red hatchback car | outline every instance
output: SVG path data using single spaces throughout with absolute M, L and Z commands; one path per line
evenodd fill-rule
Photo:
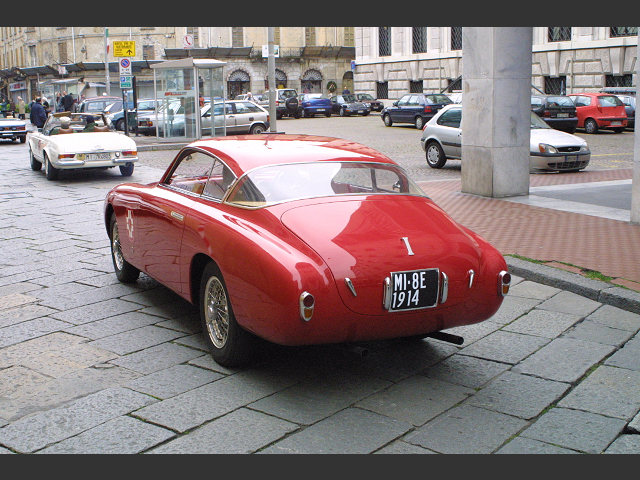
M 601 93 L 580 93 L 568 95 L 573 101 L 576 107 L 578 122 L 577 127 L 585 129 L 586 133 L 593 134 L 597 133 L 599 129 L 611 129 L 617 133 L 621 133 L 627 125 L 627 117 L 624 104 L 617 96 L 611 94 Z
M 497 311 L 509 289 L 510 278 L 503 255 L 486 241 L 450 218 L 391 159 L 368 147 L 350 141 L 325 137 L 277 134 L 227 137 L 197 141 L 183 148 L 159 181 L 148 185 L 127 183 L 113 188 L 105 200 L 105 225 L 110 238 L 114 267 L 119 281 L 135 282 L 141 270 L 199 307 L 204 335 L 216 362 L 227 366 L 238 365 L 250 359 L 254 336 L 283 345 L 353 342 L 400 337 L 433 336 L 433 332 L 486 320 Z

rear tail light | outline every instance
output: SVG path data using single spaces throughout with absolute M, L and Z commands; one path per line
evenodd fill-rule
M 549 117 L 551 116 L 551 112 L 547 110 L 546 109 L 543 113 L 543 117 Z
M 124 156 L 135 156 L 137 155 L 137 151 L 135 150 L 131 151 L 123 151 L 122 154 Z
M 506 271 L 501 271 L 498 276 L 498 288 L 500 296 L 506 296 L 509 290 L 511 281 L 511 275 Z
M 424 109 L 424 113 L 430 113 L 432 112 L 432 108 L 429 106 L 425 106 Z
M 305 291 L 300 295 L 299 302 L 299 307 L 301 319 L 307 323 L 312 318 L 314 310 L 315 304 L 315 300 L 312 294 Z

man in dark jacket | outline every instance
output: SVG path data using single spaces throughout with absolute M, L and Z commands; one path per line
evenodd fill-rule
M 37 97 L 35 102 L 32 106 L 30 114 L 30 122 L 38 128 L 42 128 L 46 122 L 47 116 L 43 106 L 42 105 L 42 101 L 40 97 Z
M 63 107 L 63 111 L 70 112 L 71 112 L 73 107 L 74 101 L 73 96 L 69 93 L 65 93 L 65 95 L 63 96 L 61 100 Z

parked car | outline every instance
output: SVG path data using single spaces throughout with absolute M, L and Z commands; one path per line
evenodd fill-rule
M 570 133 L 574 133 L 578 123 L 578 119 L 575 105 L 570 97 L 562 95 L 536 95 L 531 95 L 531 110 L 544 120 L 552 128 Z
M 612 94 L 588 92 L 586 93 L 572 94 L 568 96 L 573 100 L 576 107 L 578 119 L 578 128 L 584 128 L 587 134 L 595 134 L 601 129 L 611 129 L 616 133 L 621 133 L 627 125 L 627 114 L 623 103 L 618 97 Z
M 118 102 L 122 102 L 122 97 L 112 96 L 98 96 L 96 97 L 90 97 L 83 100 L 77 107 L 76 111 L 82 113 L 101 113 L 105 111 L 108 106 Z M 120 105 L 120 109 L 122 108 Z
M 553 129 L 536 114 L 531 111 L 530 163 L 530 171 L 534 172 L 539 170 L 560 171 L 577 171 L 586 168 L 590 161 L 590 151 L 586 141 L 580 137 L 558 130 Z M 433 168 L 442 168 L 448 159 L 462 159 L 462 129 L 460 128 L 462 116 L 462 105 L 454 104 L 441 109 L 425 126 L 421 139 L 421 145 L 426 155 L 427 164 Z
M 371 95 L 367 93 L 356 93 L 355 95 L 357 100 L 363 103 L 369 107 L 370 111 L 374 111 L 381 112 L 384 106 L 382 102 L 376 99 Z
M 104 205 L 104 221 L 110 240 L 115 273 L 120 282 L 134 282 L 143 271 L 199 308 L 204 338 L 216 363 L 234 367 L 250 360 L 256 337 L 285 346 L 381 340 L 400 337 L 426 337 L 440 330 L 486 320 L 497 311 L 509 289 L 510 277 L 503 256 L 489 243 L 448 216 L 421 190 L 393 160 L 370 148 L 344 139 L 301 135 L 271 134 L 260 136 L 239 136 L 201 140 L 185 146 L 158 181 L 147 185 L 132 183 L 118 185 L 107 194 Z
M 300 118 L 302 114 L 302 110 L 299 104 L 298 95 L 296 89 L 287 88 L 283 89 L 276 89 L 275 93 L 277 95 L 275 100 L 276 106 L 276 118 L 280 119 L 284 117 L 289 117 Z M 271 93 L 269 90 L 263 93 L 263 99 L 261 102 L 268 106 Z
M 25 143 L 27 134 L 27 121 L 17 118 L 5 117 L 7 118 L 0 118 L 0 139 L 8 139 L 13 141 L 18 140 L 22 143 Z
M 342 94 L 330 97 L 330 100 L 332 104 L 332 112 L 340 115 L 341 116 L 348 116 L 355 114 L 364 116 L 369 115 L 370 111 L 369 107 L 362 102 L 358 101 L 354 94 Z
M 327 97 L 319 93 L 307 93 L 299 95 L 300 106 L 304 117 L 312 117 L 318 114 L 322 114 L 329 118 L 332 113 L 332 103 Z
M 226 130 L 227 134 L 247 133 L 254 134 L 262 133 L 270 127 L 268 110 L 250 101 L 237 101 L 233 100 L 224 102 L 226 106 Z M 158 112 L 142 113 L 138 116 L 138 132 L 147 135 L 156 134 L 157 129 L 160 136 L 164 136 L 163 124 L 165 115 L 170 111 L 173 118 L 170 124 L 171 128 L 170 136 L 183 136 L 185 131 L 185 117 L 184 106 L 176 100 L 158 108 Z M 203 136 L 212 135 L 211 126 L 211 104 L 207 103 L 199 110 L 202 120 L 201 127 Z M 214 114 L 216 118 L 215 128 L 222 128 L 223 101 L 214 101 Z
M 381 113 L 382 119 L 386 126 L 391 126 L 395 123 L 405 123 L 414 124 L 417 129 L 422 129 L 425 123 L 429 121 L 443 106 L 453 103 L 449 97 L 443 94 L 424 94 L 412 93 L 404 95 L 397 101 L 393 102 L 392 106 L 384 108 Z
M 627 128 L 635 129 L 636 90 L 635 87 L 605 87 L 600 92 L 614 94 L 623 102 L 627 116 Z
M 137 101 L 137 109 L 133 109 L 129 110 L 129 130 L 134 130 L 136 123 L 136 114 L 140 114 L 154 112 L 156 108 L 157 100 L 155 99 L 143 99 Z M 122 101 L 120 101 L 118 111 L 116 108 L 119 104 L 115 104 L 108 106 L 105 112 L 111 122 L 118 131 L 124 131 L 124 111 L 122 108 Z
M 136 144 L 134 140 L 113 130 L 109 123 L 103 114 L 72 113 L 62 112 L 50 115 L 41 131 L 30 131 L 27 136 L 31 170 L 38 171 L 44 166 L 47 180 L 57 179 L 61 170 L 118 166 L 122 176 L 131 176 L 134 170 L 134 163 L 138 161 Z M 94 118 L 96 126 L 92 132 L 84 131 L 90 117 Z M 68 126 L 64 123 L 66 119 L 70 120 Z

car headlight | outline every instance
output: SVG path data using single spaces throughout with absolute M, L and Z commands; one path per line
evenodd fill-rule
M 579 151 L 583 153 L 589 153 L 590 151 L 588 147 L 588 145 L 585 145 L 581 146 Z
M 548 144 L 540 143 L 539 146 L 539 151 L 542 153 L 557 154 L 558 152 L 557 148 Z

